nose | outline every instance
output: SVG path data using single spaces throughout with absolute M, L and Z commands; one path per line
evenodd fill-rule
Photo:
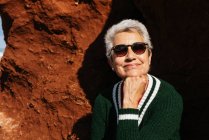
M 128 47 L 128 50 L 126 56 L 127 59 L 131 60 L 136 58 L 136 54 L 132 51 L 131 47 Z

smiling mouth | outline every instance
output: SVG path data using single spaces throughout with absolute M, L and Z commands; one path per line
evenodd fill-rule
M 124 68 L 127 70 L 132 69 L 136 69 L 138 65 L 136 64 L 127 64 L 129 65 L 125 65 Z

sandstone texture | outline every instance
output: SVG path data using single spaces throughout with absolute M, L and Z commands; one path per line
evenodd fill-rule
M 143 22 L 147 27 L 150 33 L 154 47 L 153 53 L 152 66 L 150 73 L 168 81 L 175 86 L 182 96 L 184 101 L 184 110 L 182 120 L 181 134 L 183 140 L 209 140 L 208 129 L 209 119 L 209 67 L 208 63 L 209 57 L 209 43 L 208 39 L 209 33 L 209 2 L 205 0 L 184 1 L 180 0 L 173 1 L 169 0 L 78 0 L 0 0 L 0 11 L 6 44 L 5 52 L 0 63 L 0 140 L 7 140 L 86 140 L 90 139 L 90 130 L 92 106 L 95 98 L 99 91 L 112 84 L 118 80 L 107 64 L 105 53 L 103 37 L 108 27 L 122 19 L 128 18 L 137 19 Z
M 1 60 L 1 64 L 0 68 L 1 72 L 0 117 L 0 135 L 1 139 L 8 140 L 16 139 L 25 140 L 35 140 L 39 139 L 42 140 L 81 139 L 86 140 L 90 138 L 91 111 L 94 99 L 99 91 L 113 83 L 117 78 L 112 72 L 107 64 L 103 40 L 104 33 L 109 26 L 124 18 L 132 18 L 141 17 L 136 8 L 133 8 L 133 3 L 128 1 L 126 2 L 102 0 L 8 0 L 0 0 L 0 11 L 6 44 L 7 44 L 4 55 Z
M 99 34 L 103 27 L 110 11 L 111 1 L 97 1 L 51 0 L 0 0 L 1 15 L 7 46 L 3 57 L 1 61 L 1 83 L 0 106 L 0 139 L 9 140 L 15 139 L 28 140 L 52 140 L 73 139 L 89 137 L 90 120 L 88 117 L 91 112 L 91 105 L 80 84 L 80 77 L 84 78 L 89 75 L 82 75 L 82 71 L 78 73 L 81 69 L 86 50 Z M 75 123 L 83 117 L 87 117 L 83 127 L 76 128 Z M 95 49 L 95 54 L 101 50 L 102 46 L 97 46 L 98 49 Z M 90 64 L 89 70 L 93 72 L 95 68 Z M 92 80 L 99 77 L 90 73 L 92 76 Z M 82 135 L 78 136 L 77 131 L 84 132 Z M 95 90 L 97 85 L 93 84 L 91 88 Z M 98 56 L 102 56 L 102 52 Z M 92 83 L 91 79 L 89 82 Z

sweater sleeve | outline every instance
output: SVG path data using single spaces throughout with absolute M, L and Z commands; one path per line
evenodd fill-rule
M 172 94 L 168 94 L 163 97 L 158 97 L 158 98 L 156 103 L 149 107 L 152 110 L 148 119 L 145 124 L 141 127 L 138 127 L 138 122 L 137 118 L 139 114 L 137 113 L 139 113 L 137 109 L 120 109 L 119 112 L 119 121 L 117 131 L 117 140 L 168 140 L 170 139 L 179 140 L 179 136 L 175 137 L 176 132 L 178 132 L 181 119 L 181 115 L 183 107 L 182 99 L 179 95 L 175 93 L 170 93 Z
M 104 100 L 100 94 L 96 99 L 94 104 L 93 111 L 92 119 L 91 132 L 91 140 L 102 140 L 104 138 L 105 132 L 105 118 L 106 114 L 104 104 Z

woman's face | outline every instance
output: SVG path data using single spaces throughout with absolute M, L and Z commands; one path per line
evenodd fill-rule
M 123 79 L 127 77 L 133 77 L 147 74 L 149 70 L 151 59 L 151 52 L 148 52 L 148 48 L 143 54 L 136 54 L 132 51 L 131 47 L 128 47 L 128 51 L 126 55 L 121 57 L 116 56 L 113 52 L 111 58 L 111 60 L 109 60 L 109 62 L 112 67 L 119 77 Z M 130 32 L 121 32 L 116 34 L 114 39 L 113 42 L 113 46 L 121 44 L 130 45 L 131 45 L 136 42 L 144 42 L 143 39 L 143 37 L 137 32 L 136 31 L 132 32 L 128 31 Z

